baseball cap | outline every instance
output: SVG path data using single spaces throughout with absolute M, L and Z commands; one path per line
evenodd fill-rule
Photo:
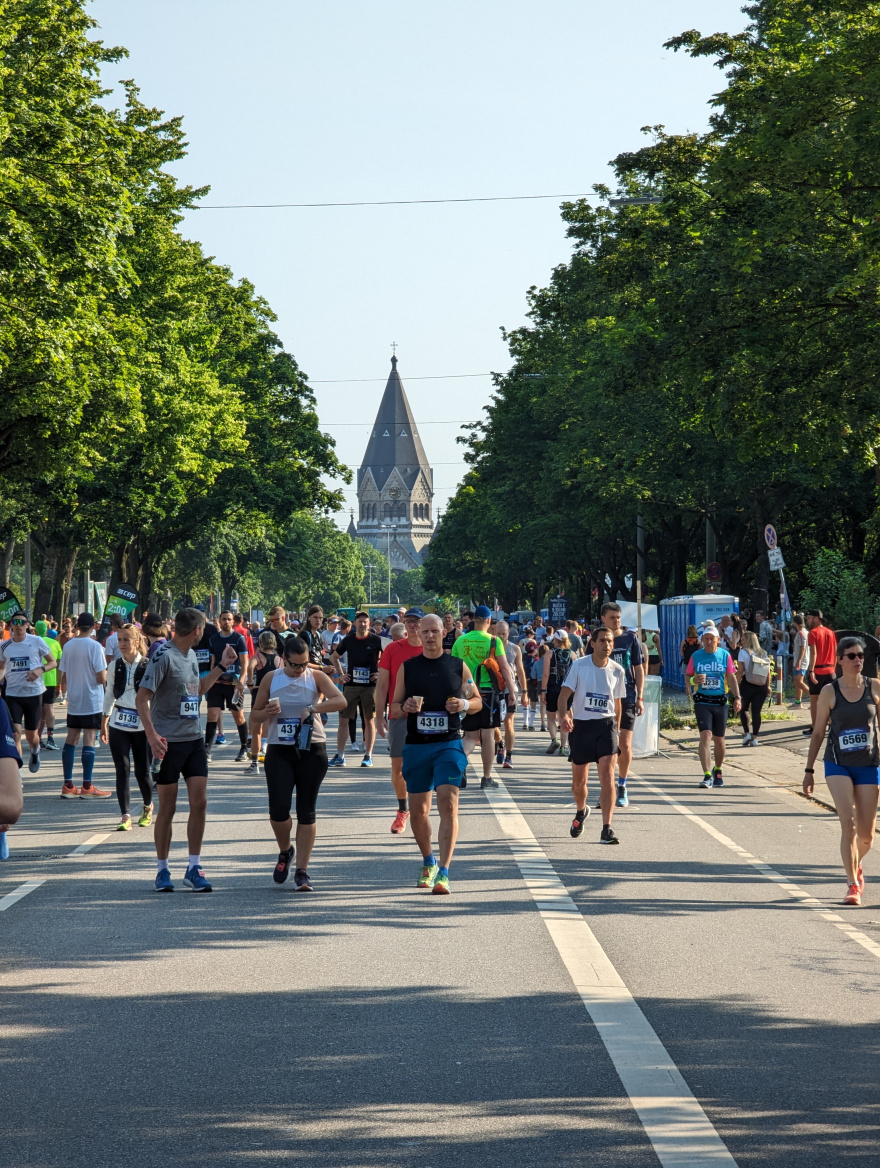
M 88 612 L 82 612 L 77 619 L 77 628 L 92 628 L 96 623 L 94 615 Z
M 538 648 L 537 642 L 533 640 L 528 640 L 525 644 L 525 648 L 526 652 L 530 652 Z
M 702 636 L 708 634 L 719 636 L 718 630 L 713 621 L 709 620 L 704 623 L 701 629 L 700 635 Z
M 490 619 L 492 614 L 490 608 L 485 605 L 478 605 L 475 609 L 473 614 L 475 619 L 485 620 L 486 619 Z
M 553 635 L 553 640 L 562 640 L 566 638 L 567 634 L 562 630 L 556 630 Z
M 413 617 L 421 619 L 426 615 L 424 611 L 421 607 L 414 607 L 407 610 L 404 614 L 404 618 L 411 618 Z

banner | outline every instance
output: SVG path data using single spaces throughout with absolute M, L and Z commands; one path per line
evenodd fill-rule
M 92 584 L 94 596 L 94 603 L 93 614 L 100 620 L 103 616 L 107 602 L 107 584 L 103 582 L 97 582 L 93 581 Z
M 99 641 L 104 644 L 110 631 L 110 616 L 116 613 L 122 616 L 125 623 L 129 622 L 138 604 L 138 594 L 134 587 L 127 585 L 117 586 L 115 591 L 107 600 L 98 636 Z
M 569 601 L 567 597 L 562 596 L 559 596 L 548 599 L 549 621 L 556 628 L 563 627 L 568 619 L 569 607 Z
M 8 622 L 14 613 L 23 609 L 16 596 L 10 589 L 0 588 L 0 620 Z

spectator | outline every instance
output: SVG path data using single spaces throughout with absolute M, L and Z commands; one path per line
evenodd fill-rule
M 698 631 L 696 625 L 689 625 L 687 631 L 686 636 L 682 642 L 680 648 L 680 662 L 682 667 L 686 669 L 692 655 L 700 646 Z
M 759 642 L 754 633 L 747 632 L 743 635 L 738 653 L 737 676 L 740 687 L 741 704 L 740 715 L 743 732 L 742 746 L 757 747 L 759 742 L 758 736 L 761 724 L 761 710 L 770 693 L 770 658 L 765 655 Z M 751 713 L 751 730 L 748 722 Z
M 760 611 L 755 611 L 755 629 L 761 647 L 768 656 L 772 653 L 774 644 L 774 630 L 773 625 L 770 621 L 766 619 L 766 615 Z
M 804 619 L 799 614 L 793 617 L 792 628 L 792 654 L 793 682 L 795 694 L 795 700 L 791 705 L 800 709 L 803 705 L 803 697 L 809 694 L 806 678 L 809 671 L 810 652 L 807 631 L 804 626 Z

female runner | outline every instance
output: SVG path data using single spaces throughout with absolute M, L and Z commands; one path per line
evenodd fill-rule
M 249 660 L 248 665 L 247 685 L 250 689 L 252 698 L 252 714 L 259 687 L 264 677 L 282 665 L 277 653 L 277 640 L 274 632 L 266 630 L 260 633 L 256 650 Z M 261 739 L 262 723 L 251 716 L 249 727 L 251 736 L 251 761 L 243 774 L 251 776 L 258 774 L 261 751 Z

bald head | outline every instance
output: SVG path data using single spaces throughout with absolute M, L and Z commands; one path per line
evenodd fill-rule
M 422 632 L 430 628 L 443 629 L 443 624 L 441 618 L 436 614 L 428 614 L 420 620 L 420 629 Z
M 505 642 L 509 639 L 510 626 L 508 622 L 504 621 L 499 621 L 496 626 L 497 635 Z
M 429 614 L 420 619 L 419 632 L 422 643 L 424 656 L 428 658 L 437 658 L 443 655 L 443 640 L 444 632 L 442 620 L 435 614 Z

